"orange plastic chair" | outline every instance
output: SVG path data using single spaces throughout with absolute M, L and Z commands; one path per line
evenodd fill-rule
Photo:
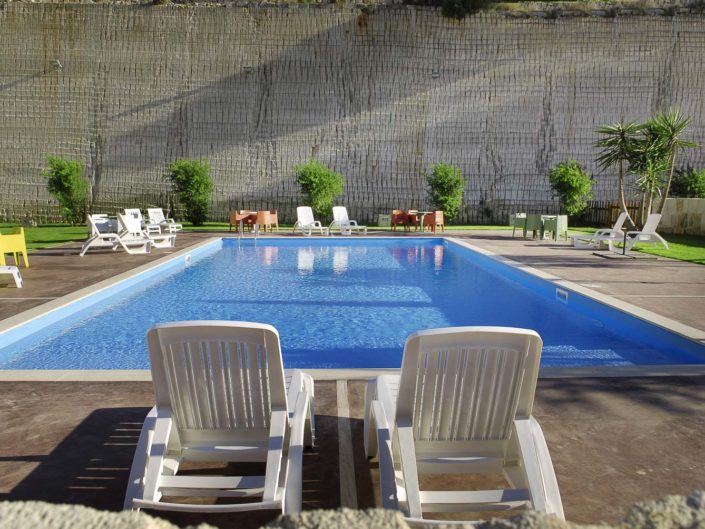
M 12 253 L 15 261 L 15 266 L 19 265 L 19 255 L 22 254 L 25 267 L 29 267 L 24 231 L 23 227 L 16 227 L 18 228 L 13 228 L 9 234 L 0 234 L 0 266 L 6 266 L 5 253 Z
M 272 222 L 271 217 L 271 213 L 268 211 L 258 211 L 256 215 L 256 219 L 254 223 L 255 231 L 258 233 L 261 228 L 266 234 L 267 227 L 268 225 L 271 233 L 271 226 Z
M 270 227 L 270 233 L 272 230 L 272 225 L 276 226 L 275 227 L 277 232 L 279 231 L 278 220 L 278 215 L 277 210 L 269 210 L 271 222 Z
M 424 228 L 428 227 L 431 228 L 432 232 L 435 233 L 438 226 L 440 226 L 442 231 L 444 231 L 444 212 L 439 210 L 432 213 L 424 217 Z
M 408 215 L 406 211 L 402 210 L 392 210 L 391 221 L 392 230 L 396 230 L 396 225 L 403 225 L 405 230 L 409 229 L 408 228 Z

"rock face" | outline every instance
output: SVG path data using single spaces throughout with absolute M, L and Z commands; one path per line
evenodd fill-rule
M 23 529 L 27 528 L 48 529 L 178 529 L 176 525 L 142 513 L 122 512 L 118 513 L 99 511 L 87 507 L 71 505 L 57 505 L 40 502 L 1 502 L 0 507 L 0 529 Z M 636 504 L 630 511 L 622 524 L 616 525 L 614 529 L 705 529 L 705 492 L 695 492 L 688 496 L 667 496 L 660 500 Z M 378 509 L 360 510 L 340 509 L 335 511 L 321 510 L 305 511 L 295 515 L 284 516 L 265 526 L 261 529 L 407 529 L 408 527 L 400 513 Z M 495 519 L 475 525 L 476 529 L 613 529 L 608 525 L 593 526 L 572 524 L 554 517 L 533 512 L 529 512 L 511 518 Z M 210 529 L 211 525 L 201 524 L 195 529 Z M 458 526 L 442 525 L 438 529 L 458 528 Z
M 366 223 L 394 208 L 428 208 L 423 171 L 440 161 L 457 164 L 468 178 L 460 221 L 504 223 L 510 211 L 556 212 L 546 172 L 558 162 L 576 158 L 595 176 L 595 200 L 614 199 L 614 178 L 595 167 L 595 127 L 620 120 L 645 120 L 656 111 L 678 106 L 692 121 L 688 139 L 705 144 L 705 66 L 702 34 L 705 14 L 546 17 L 481 14 L 459 21 L 441 17 L 439 9 L 391 5 L 370 10 L 332 6 L 244 7 L 5 3 L 0 10 L 0 205 L 0 217 L 20 219 L 29 213 L 39 221 L 58 217 L 58 207 L 46 192 L 46 180 L 40 175 L 49 154 L 82 160 L 91 183 L 93 211 L 112 212 L 119 208 L 152 204 L 168 208 L 173 201 L 163 177 L 167 163 L 178 158 L 208 159 L 215 182 L 211 217 L 225 221 L 229 209 L 279 209 L 281 221 L 291 221 L 301 198 L 292 167 L 313 156 L 346 176 L 345 193 L 340 199 L 352 217 Z M 705 167 L 705 151 L 696 148 L 680 156 L 679 162 Z

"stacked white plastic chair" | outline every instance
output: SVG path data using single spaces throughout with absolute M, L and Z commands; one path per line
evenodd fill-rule
M 542 343 L 538 334 L 530 330 L 501 327 L 457 327 L 422 331 L 411 335 L 406 342 L 400 375 L 383 375 L 368 384 L 365 401 L 365 449 L 368 456 L 378 455 L 383 508 L 401 509 L 408 521 L 426 523 L 425 512 L 465 512 L 527 508 L 563 517 L 563 509 L 552 463 L 542 431 L 532 412 Z M 419 476 L 423 474 L 460 474 L 502 474 L 511 488 L 499 490 L 420 490 Z
M 301 510 L 302 454 L 304 447 L 313 444 L 313 380 L 298 370 L 284 373 L 278 333 L 272 326 L 257 323 L 224 321 L 193 321 L 160 324 L 152 328 L 147 335 L 156 405 L 147 416 L 139 440 L 130 474 L 124 508 L 216 513 L 273 509 L 287 514 Z M 178 472 L 183 461 L 266 462 L 265 476 L 198 475 L 193 468 L 184 476 Z M 223 498 L 216 504 L 165 502 L 162 496 Z M 232 501 L 239 498 L 247 499 L 247 503 Z

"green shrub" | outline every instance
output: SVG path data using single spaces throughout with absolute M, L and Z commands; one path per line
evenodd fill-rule
M 49 168 L 41 174 L 48 178 L 48 190 L 59 202 L 64 218 L 72 224 L 83 223 L 85 220 L 88 191 L 88 183 L 84 176 L 84 166 L 82 162 L 74 160 L 67 160 L 57 157 L 50 156 L 48 160 Z
M 572 216 L 580 214 L 587 206 L 587 202 L 592 198 L 591 191 L 592 183 L 590 177 L 575 160 L 569 161 L 560 163 L 550 171 L 548 175 L 551 187 L 559 198 L 562 212 Z
M 705 169 L 698 171 L 690 166 L 686 166 L 676 170 L 672 184 L 672 195 L 684 198 L 705 198 Z
M 442 5 L 442 14 L 447 17 L 462 20 L 465 16 L 478 12 L 482 4 L 482 0 L 443 0 Z
M 462 201 L 462 197 L 466 180 L 463 176 L 459 168 L 449 164 L 439 163 L 432 167 L 430 174 L 423 172 L 423 176 L 427 179 L 429 200 L 434 209 L 443 210 L 445 219 L 451 220 L 455 218 L 459 212 Z
M 206 220 L 209 208 L 211 194 L 213 189 L 213 183 L 209 173 L 209 166 L 207 162 L 196 160 L 176 160 L 169 165 L 167 178 L 171 181 L 178 200 L 184 206 L 186 219 L 196 226 L 201 226 Z
M 343 193 L 343 189 L 344 179 L 342 175 L 332 170 L 314 159 L 302 164 L 296 165 L 294 169 L 297 176 L 297 182 L 300 186 L 302 191 L 306 197 L 306 205 L 310 206 L 317 217 L 326 217 L 330 216 L 334 199 Z

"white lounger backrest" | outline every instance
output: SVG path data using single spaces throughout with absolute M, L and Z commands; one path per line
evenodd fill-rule
M 149 222 L 153 224 L 158 224 L 165 223 L 166 221 L 162 208 L 148 208 L 147 210 Z
M 334 222 L 345 223 L 349 222 L 349 218 L 347 210 L 345 206 L 336 206 L 332 208 Z
M 125 208 L 124 211 L 125 216 L 128 216 L 136 218 L 140 223 L 143 221 L 143 217 L 140 209 L 138 208 Z
M 612 228 L 612 230 L 617 232 L 621 231 L 625 221 L 627 217 L 627 212 L 621 212 Z
M 643 227 L 641 231 L 642 234 L 652 234 L 656 233 L 656 229 L 663 215 L 655 213 L 653 213 L 648 215 L 647 220 Z
M 419 441 L 462 441 L 507 440 L 514 418 L 527 418 L 531 415 L 542 346 L 542 342 L 536 331 L 499 327 L 457 327 L 417 332 L 409 337 L 405 345 L 397 405 L 397 420 L 412 421 L 415 439 Z
M 297 208 L 297 219 L 302 226 L 306 226 L 314 223 L 314 218 L 312 208 L 308 206 L 301 206 Z
M 118 213 L 118 217 L 120 229 L 119 231 L 126 231 L 131 234 L 139 234 L 142 232 L 141 221 L 135 217 L 131 214 L 127 214 L 123 215 Z
M 189 321 L 160 324 L 149 330 L 147 337 L 157 406 L 170 407 L 179 428 L 183 430 L 256 429 L 269 428 L 271 409 L 287 409 L 284 374 L 278 333 L 271 325 L 232 321 Z

